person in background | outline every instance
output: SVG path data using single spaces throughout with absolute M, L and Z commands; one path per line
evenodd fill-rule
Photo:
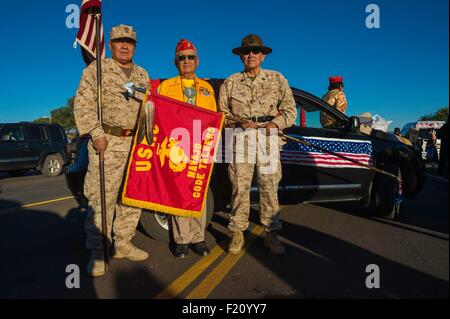
M 343 77 L 341 76 L 333 76 L 329 78 L 329 83 L 328 92 L 321 98 L 326 102 L 332 107 L 345 114 L 347 107 L 347 101 L 344 91 L 343 93 L 344 88 Z M 320 120 L 322 127 L 327 128 L 333 128 L 336 124 L 334 118 L 328 115 L 324 112 L 321 112 L 320 116 Z
M 437 137 L 441 140 L 439 157 L 438 174 L 441 176 L 449 178 L 448 177 L 449 172 L 448 169 L 448 161 L 449 157 L 448 152 L 448 140 L 449 136 L 448 127 L 448 119 L 445 124 L 439 129 L 437 133 Z
M 430 128 L 428 131 L 426 146 L 426 158 L 430 163 L 434 165 L 438 162 L 437 141 L 437 137 L 435 132 L 433 128 Z

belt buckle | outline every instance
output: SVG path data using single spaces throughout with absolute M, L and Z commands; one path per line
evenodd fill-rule
M 128 137 L 132 135 L 132 133 L 130 129 L 123 129 L 122 127 L 121 132 L 121 136 Z

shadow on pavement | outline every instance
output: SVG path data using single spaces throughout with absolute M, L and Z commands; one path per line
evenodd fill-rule
M 0 265 L 0 298 L 96 298 L 96 293 L 91 280 L 82 275 L 88 258 L 87 252 L 84 248 L 84 235 L 82 226 L 85 214 L 76 209 L 70 210 L 65 218 L 61 218 L 57 214 L 41 210 L 24 209 L 6 212 L 0 215 L 0 249 L 2 253 L 2 261 Z M 81 289 L 67 289 L 66 284 L 66 278 L 71 274 L 65 272 L 68 265 L 78 265 L 81 273 L 80 282 Z M 20 206 L 20 203 L 14 203 L 10 201 L 0 200 L 0 207 Z
M 136 265 L 131 272 L 129 271 L 116 271 L 114 276 L 115 288 L 118 299 L 148 299 L 156 295 L 166 287 L 158 281 L 151 273 L 150 270 L 142 265 Z
M 110 259 L 110 270 L 104 277 L 92 278 L 86 276 L 86 266 L 88 262 L 90 251 L 85 248 L 85 234 L 84 229 L 85 211 L 78 208 L 74 208 L 69 210 L 66 216 L 62 218 L 55 213 L 50 211 L 29 209 L 17 210 L 9 210 L 5 213 L 0 213 L 0 248 L 2 255 L 0 266 L 0 299 L 84 299 L 107 298 L 150 298 L 164 288 L 152 275 L 148 264 L 136 263 L 126 260 Z M 66 287 L 66 279 L 73 272 L 66 272 L 67 265 L 75 265 L 79 267 L 80 273 L 80 289 L 70 289 Z M 0 200 L 0 207 L 18 207 L 21 203 L 5 200 Z
M 283 221 L 283 228 L 280 235 L 286 246 L 286 255 L 280 257 L 271 255 L 263 246 L 263 238 L 257 238 L 255 242 L 247 252 L 263 266 L 271 271 L 274 277 L 280 278 L 297 292 L 291 295 L 282 296 L 272 291 L 264 284 L 260 287 L 251 287 L 258 293 L 263 292 L 265 298 L 310 298 L 314 299 L 323 298 L 448 298 L 448 282 L 431 276 L 376 254 L 345 241 L 310 228 Z M 380 289 L 368 289 L 365 284 L 368 275 L 365 271 L 366 267 L 371 264 L 379 265 L 381 276 Z M 232 286 L 233 282 L 244 280 L 238 273 L 231 271 L 222 285 L 231 285 L 223 288 L 226 290 L 235 291 Z M 253 211 L 250 216 L 250 221 L 259 225 L 259 215 Z M 216 216 L 215 221 L 225 226 L 228 221 L 220 216 Z M 259 276 L 250 272 L 250 276 Z
M 39 171 L 35 170 L 30 170 L 20 173 L 19 173 L 15 176 L 5 172 L 0 172 L 0 180 L 5 179 L 9 179 L 22 177 L 27 176 L 34 176 L 41 175 L 43 174 Z
M 441 181 L 432 181 L 428 180 L 426 186 L 418 196 L 414 199 L 404 199 L 400 214 L 395 221 L 391 221 L 378 218 L 374 218 L 363 208 L 351 203 L 340 203 L 318 204 L 314 206 L 326 207 L 343 213 L 370 219 L 377 222 L 386 224 L 414 232 L 441 239 L 448 240 L 448 236 L 444 236 L 430 232 L 437 232 L 449 235 L 449 222 L 448 183 Z M 440 197 L 445 200 L 436 201 Z M 435 196 L 439 192 L 441 196 Z M 417 227 L 421 229 L 412 228 Z

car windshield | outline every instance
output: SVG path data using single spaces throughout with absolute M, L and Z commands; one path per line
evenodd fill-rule
M 406 135 L 410 128 L 414 127 L 416 123 L 406 123 L 408 124 L 404 125 L 401 131 L 401 135 L 403 136 L 407 136 Z
M 319 104 L 313 100 L 299 95 L 295 95 L 295 99 L 298 110 L 297 114 L 296 125 L 302 126 L 302 122 L 306 127 L 317 128 L 339 128 L 344 126 L 343 122 L 332 114 L 327 112 L 323 110 Z

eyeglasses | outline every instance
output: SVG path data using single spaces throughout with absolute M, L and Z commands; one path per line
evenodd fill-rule
M 196 59 L 198 57 L 195 55 L 181 55 L 177 56 L 177 61 L 185 61 L 186 59 L 191 60 L 191 61 Z
M 255 49 L 246 49 L 242 51 L 241 50 L 241 54 L 245 55 L 249 55 L 251 51 L 255 55 L 263 52 L 262 50 L 258 48 L 253 48 Z

